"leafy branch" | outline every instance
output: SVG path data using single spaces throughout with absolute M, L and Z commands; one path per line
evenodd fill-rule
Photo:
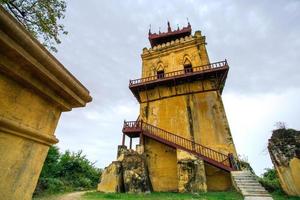
M 60 20 L 65 19 L 66 4 L 65 0 L 0 0 L 0 4 L 11 14 L 36 38 L 43 43 L 45 47 L 54 52 L 57 52 L 56 45 L 61 43 L 59 36 L 61 34 L 67 34 L 68 32 L 64 30 L 64 25 L 60 24 Z

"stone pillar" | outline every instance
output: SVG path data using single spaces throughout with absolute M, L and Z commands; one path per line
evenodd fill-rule
M 41 170 L 49 148 L 49 146 L 58 142 L 54 134 L 61 112 L 70 110 L 75 107 L 81 107 L 92 100 L 87 89 L 71 74 L 59 62 L 12 17 L 0 6 L 0 156 L 0 194 L 1 200 L 27 200 L 31 199 Z
M 205 173 L 204 162 L 203 160 L 185 151 L 184 151 L 177 149 L 177 156 L 178 188 L 178 192 L 207 192 L 206 175 Z

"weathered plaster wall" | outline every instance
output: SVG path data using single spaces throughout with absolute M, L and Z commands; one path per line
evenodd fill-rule
M 12 120 L 16 123 L 19 123 L 27 127 L 38 130 L 42 133 L 53 135 L 59 118 L 61 113 L 58 107 L 54 104 L 40 97 L 37 93 L 30 89 L 25 87 L 21 84 L 1 74 L 0 75 L 0 108 L 0 117 L 4 117 L 8 120 Z
M 124 192 L 123 175 L 122 170 L 122 166 L 121 161 L 113 161 L 109 166 L 105 168 L 102 174 L 101 182 L 98 184 L 97 191 L 108 193 L 123 192 Z
M 145 152 L 148 169 L 149 173 L 149 177 L 152 185 L 153 191 L 177 191 L 178 185 L 177 170 L 177 166 L 176 149 L 174 149 L 149 138 L 145 138 Z
M 140 115 L 141 119 L 146 122 L 175 134 L 179 135 L 216 150 L 225 153 L 223 154 L 234 153 L 236 156 L 236 151 L 234 145 L 220 95 L 215 91 L 208 92 L 174 97 L 141 104 Z
M 205 170 L 206 174 L 207 186 L 208 191 L 226 191 L 231 189 L 232 187 L 232 183 L 230 175 L 230 173 L 223 170 L 217 168 L 206 163 L 205 164 Z

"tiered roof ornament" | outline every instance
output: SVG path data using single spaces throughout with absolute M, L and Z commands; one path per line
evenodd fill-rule
M 173 40 L 179 39 L 186 36 L 190 36 L 192 31 L 192 29 L 189 21 L 187 26 L 182 28 L 183 29 L 179 29 L 179 26 L 177 30 L 172 31 L 172 29 L 169 22 L 168 23 L 168 31 L 166 32 L 159 32 L 158 34 L 156 33 L 151 33 L 151 28 L 150 26 L 148 37 L 150 43 L 152 48 L 155 46 L 160 44 L 169 42 Z

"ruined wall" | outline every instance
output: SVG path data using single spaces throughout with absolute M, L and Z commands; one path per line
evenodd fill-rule
M 274 165 L 278 175 L 282 188 L 287 194 L 300 196 L 300 132 L 292 129 L 288 129 L 282 128 L 283 129 L 274 130 L 271 138 L 269 141 L 268 148 L 270 155 L 272 161 Z
M 122 192 L 135 193 L 147 192 L 152 190 L 151 183 L 149 179 L 147 166 L 146 159 L 144 154 L 140 154 L 137 152 L 126 148 L 126 146 L 118 146 L 118 156 L 117 161 L 113 161 L 109 166 L 105 168 L 102 174 L 101 180 L 97 187 L 97 191 L 108 193 Z
M 122 166 L 121 161 L 113 161 L 109 166 L 105 168 L 103 172 L 102 171 L 101 181 L 98 185 L 97 190 L 103 192 L 109 193 L 122 192 L 124 191 L 123 177 Z
M 194 192 L 192 193 L 199 192 L 207 192 L 206 176 L 205 172 L 204 161 L 201 159 L 185 151 L 177 149 L 177 153 L 178 183 L 178 192 Z

